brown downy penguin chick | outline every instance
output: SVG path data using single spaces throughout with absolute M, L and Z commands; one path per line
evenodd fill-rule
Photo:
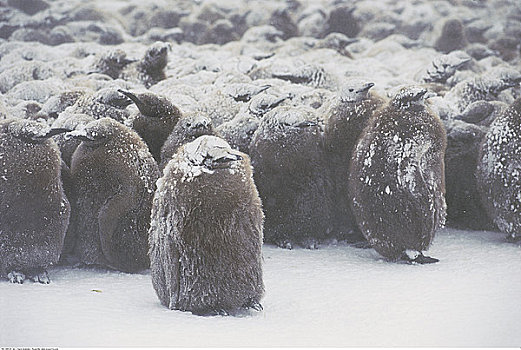
M 244 153 L 249 154 L 249 147 L 252 138 L 261 121 L 260 119 L 248 113 L 240 113 L 233 119 L 220 125 L 216 129 L 216 133 L 227 141 L 233 149 L 236 149 Z
M 439 260 L 424 256 L 422 252 L 430 246 L 436 230 L 444 225 L 446 206 L 444 196 L 445 189 L 444 178 L 444 156 L 446 145 L 445 130 L 439 118 L 424 106 L 423 98 L 427 90 L 413 86 L 401 88 L 388 104 L 374 113 L 356 146 L 351 165 L 351 175 L 349 179 L 349 191 L 352 197 L 352 208 L 357 222 L 363 234 L 376 251 L 389 260 L 401 259 L 419 263 L 433 263 Z
M 154 42 L 146 51 L 144 57 L 140 60 L 129 64 L 124 67 L 119 76 L 119 78 L 126 80 L 140 82 L 147 88 L 167 78 L 166 77 L 164 70 L 168 62 L 168 56 L 169 44 L 164 42 Z
M 126 272 L 136 272 L 147 268 L 149 264 L 147 243 L 153 194 L 155 190 L 155 181 L 160 177 L 157 165 L 144 142 L 133 130 L 110 118 L 103 118 L 88 124 L 83 128 L 69 134 L 83 141 L 74 152 L 71 163 L 71 171 L 76 197 L 70 200 L 73 209 L 71 233 L 75 236 L 74 254 L 82 263 L 102 265 Z
M 213 128 L 212 119 L 203 113 L 197 112 L 191 112 L 182 116 L 168 137 L 161 149 L 161 159 L 159 169 L 162 171 L 168 162 L 182 145 L 192 141 L 203 135 L 216 135 Z
M 459 120 L 454 120 L 450 121 L 444 121 L 447 137 L 447 146 L 445 154 L 445 171 L 446 193 L 445 197 L 447 205 L 447 225 L 454 227 L 465 229 L 480 230 L 495 230 L 494 225 L 492 221 L 488 216 L 481 202 L 475 175 L 478 161 L 479 151 L 484 137 L 487 131 L 487 127 L 472 124 Z
M 324 136 L 326 153 L 333 181 L 333 189 L 335 232 L 342 238 L 352 241 L 365 240 L 359 231 L 350 208 L 350 197 L 348 191 L 347 184 L 350 173 L 349 164 L 353 155 L 353 151 L 362 131 L 375 110 L 383 104 L 383 100 L 368 91 L 375 83 L 357 79 L 351 79 L 342 86 L 335 100 L 331 106 L 325 118 L 325 127 Z
M 514 69 L 500 66 L 491 70 L 486 73 L 470 79 L 465 80 L 457 84 L 444 96 L 444 100 L 453 110 L 452 118 L 464 112 L 467 107 L 472 103 L 480 100 L 491 101 L 497 100 L 500 93 L 505 90 L 519 85 L 521 81 L 521 73 Z
M 181 111 L 167 98 L 163 96 L 148 92 L 135 94 L 124 90 L 117 90 L 132 100 L 138 108 L 139 112 L 132 120 L 132 127 L 142 138 L 147 144 L 150 151 L 157 163 L 161 162 L 161 148 L 179 120 L 181 116 Z
M 331 179 L 324 152 L 321 127 L 317 122 L 317 118 L 313 109 L 302 106 L 298 107 L 280 106 L 267 113 L 255 133 L 250 146 L 250 154 L 255 171 L 254 176 L 263 204 L 266 217 L 265 224 L 265 242 L 277 244 L 278 246 L 291 249 L 296 244 L 309 248 L 315 248 L 321 239 L 330 238 L 332 220 Z
M 125 67 L 134 61 L 127 58 L 126 54 L 123 50 L 119 49 L 115 49 L 108 52 L 102 55 L 95 61 L 92 70 L 88 73 L 97 73 L 104 74 L 109 76 L 113 79 L 117 79 Z
M 521 152 L 521 98 L 517 98 L 512 105 L 494 120 L 484 138 L 479 155 L 476 177 L 483 205 L 499 229 L 508 234 L 508 240 L 517 241 L 521 238 L 521 160 L 519 156 Z
M 252 177 L 252 169 L 247 155 L 231 149 L 225 141 L 217 137 L 205 135 L 181 147 L 165 168 L 154 197 L 149 238 L 152 282 L 161 303 L 168 308 L 202 315 L 223 314 L 233 314 L 245 308 L 262 309 L 260 302 L 264 292 L 261 251 L 263 230 L 263 214 L 260 199 Z
M 23 283 L 26 277 L 41 283 L 50 283 L 46 268 L 58 262 L 69 222 L 70 206 L 63 190 L 60 173 L 61 169 L 60 152 L 55 142 L 50 137 L 61 132 L 70 131 L 62 129 L 51 129 L 42 123 L 20 119 L 7 119 L 0 121 L 0 258 L 0 277 L 8 277 L 12 283 Z
M 103 88 L 91 94 L 86 94 L 78 98 L 76 102 L 71 106 L 67 108 L 63 111 L 72 114 L 86 114 L 91 116 L 95 119 L 109 117 L 119 122 L 124 123 L 129 117 L 129 113 L 126 109 L 127 106 L 133 102 L 119 92 L 117 88 Z
M 62 129 L 74 130 L 83 127 L 95 119 L 91 116 L 86 114 L 74 114 L 63 112 L 59 116 L 52 124 L 52 129 L 64 128 Z M 54 140 L 60 149 L 62 159 L 68 167 L 70 167 L 72 156 L 77 147 L 81 142 L 81 140 L 69 137 L 67 134 L 59 134 L 53 137 Z
M 462 23 L 459 19 L 448 19 L 443 25 L 441 35 L 437 39 L 434 45 L 435 49 L 443 53 L 448 53 L 455 50 L 460 50 L 464 48 L 468 43 L 465 34 L 464 27 Z

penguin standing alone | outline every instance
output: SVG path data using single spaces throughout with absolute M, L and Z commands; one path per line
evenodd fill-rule
M 74 255 L 83 263 L 101 265 L 127 272 L 136 272 L 147 268 L 150 263 L 147 255 L 148 245 L 148 231 L 150 224 L 150 214 L 155 186 L 155 182 L 159 176 L 158 167 L 146 145 L 136 133 L 122 124 L 110 118 L 103 118 L 87 124 L 83 129 L 74 131 L 70 135 L 83 141 L 77 148 L 72 157 L 71 166 L 72 180 L 76 197 L 71 200 L 73 211 L 70 231 L 75 237 Z
M 401 259 L 419 263 L 433 263 L 439 260 L 422 255 L 431 244 L 436 230 L 444 225 L 446 212 L 444 174 L 444 156 L 446 145 L 445 130 L 439 118 L 424 106 L 423 101 L 426 90 L 415 86 L 401 88 L 387 105 L 373 114 L 356 147 L 351 166 L 351 176 L 349 180 L 349 191 L 352 197 L 352 208 L 357 222 L 363 234 L 376 251 L 389 260 Z
M 0 122 L 0 277 L 8 277 L 12 283 L 23 283 L 26 277 L 41 283 L 50 283 L 46 268 L 58 262 L 69 222 L 70 206 L 64 193 L 60 175 L 61 167 L 60 153 L 57 145 L 50 137 L 67 130 L 61 129 L 51 129 L 47 126 L 38 122 L 21 119 L 7 119 Z
M 150 251 L 152 282 L 161 303 L 171 309 L 191 312 L 199 315 L 227 314 L 234 313 L 244 308 L 263 309 L 259 302 L 265 290 L 262 277 L 261 254 L 263 227 L 263 214 L 260 199 L 253 180 L 249 158 L 246 154 L 233 150 L 224 140 L 214 136 L 204 135 L 182 146 L 165 168 L 154 197 L 150 235 Z

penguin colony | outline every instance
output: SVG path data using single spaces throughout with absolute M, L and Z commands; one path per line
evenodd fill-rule
M 263 293 L 261 243 L 314 248 L 335 240 L 373 247 L 385 260 L 424 264 L 438 261 L 425 254 L 443 223 L 459 228 L 504 231 L 508 241 L 518 242 L 521 234 L 520 161 L 521 4 L 512 1 L 420 1 L 421 8 L 404 0 L 389 2 L 384 16 L 363 1 L 320 0 L 320 6 L 311 6 L 305 1 L 237 2 L 221 8 L 218 3 L 179 2 L 142 11 L 141 5 L 119 8 L 114 15 L 95 6 L 63 7 L 41 0 L 38 6 L 21 6 L 13 1 L 4 6 L 0 35 L 0 277 L 19 284 L 28 279 L 42 283 L 50 283 L 46 269 L 56 264 L 96 265 L 131 273 L 151 268 L 152 282 L 161 303 L 168 308 L 205 315 L 234 314 L 246 309 L 260 310 Z

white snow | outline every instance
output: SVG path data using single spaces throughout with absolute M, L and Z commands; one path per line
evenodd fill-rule
M 161 306 L 152 287 L 149 273 L 131 274 L 86 268 L 58 267 L 49 270 L 52 281 L 49 286 L 27 282 L 21 286 L 0 280 L 0 345 L 5 346 L 57 346 L 61 347 L 114 346 L 168 347 L 189 346 L 307 346 L 501 346 L 518 347 L 521 343 L 519 320 L 521 313 L 521 254 L 519 245 L 506 243 L 502 233 L 463 231 L 446 229 L 439 232 L 428 254 L 442 261 L 431 265 L 409 265 L 386 262 L 373 249 L 358 249 L 342 245 L 323 246 L 317 250 L 296 249 L 289 251 L 267 245 L 263 247 L 266 295 L 263 301 L 264 311 L 243 317 L 200 317 L 184 312 L 169 310 Z

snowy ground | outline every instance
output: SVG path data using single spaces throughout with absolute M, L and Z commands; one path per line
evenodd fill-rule
M 371 249 L 358 249 L 342 245 L 322 247 L 318 250 L 284 250 L 264 245 L 266 295 L 263 301 L 264 312 L 242 317 L 200 317 L 177 311 L 171 311 L 161 306 L 152 287 L 149 273 L 134 275 L 102 270 L 61 267 L 49 270 L 53 281 L 50 285 L 31 284 L 16 285 L 0 281 L 0 346 L 57 346 L 61 347 L 116 346 L 195 346 L 474 346 L 521 347 L 519 324 L 521 313 L 521 246 L 504 242 L 504 235 L 496 232 L 476 232 L 447 229 L 439 232 L 429 254 L 442 260 L 438 264 L 422 266 L 390 263 L 383 260 Z

